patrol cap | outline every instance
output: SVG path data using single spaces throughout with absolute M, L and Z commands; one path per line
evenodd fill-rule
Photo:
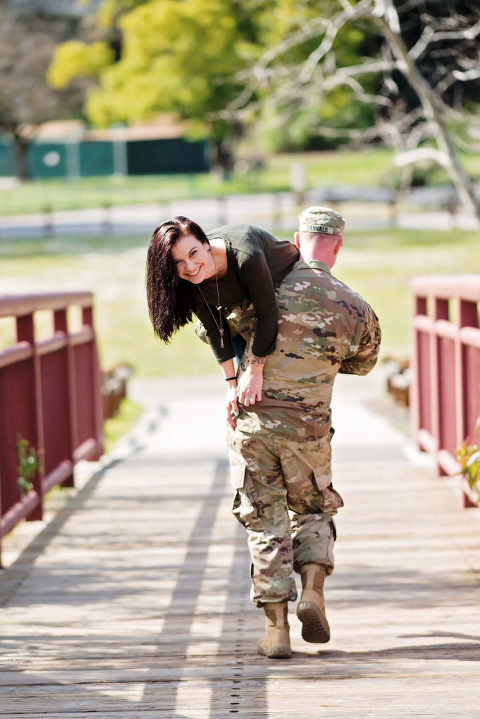
M 331 208 L 318 206 L 312 206 L 302 211 L 299 216 L 299 230 L 302 231 L 334 235 L 342 237 L 345 222 L 341 214 Z

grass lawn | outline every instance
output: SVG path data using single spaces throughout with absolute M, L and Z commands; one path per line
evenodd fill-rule
M 382 325 L 382 356 L 391 354 L 399 358 L 407 358 L 409 354 L 409 344 L 410 320 L 413 308 L 409 284 L 412 278 L 419 275 L 462 274 L 475 272 L 480 266 L 480 246 L 477 232 L 389 230 L 390 231 L 356 232 L 348 235 L 334 269 L 335 275 L 360 292 L 376 311 Z
M 171 175 L 81 178 L 74 180 L 39 180 L 10 188 L 0 189 L 0 215 L 6 215 L 42 212 L 47 209 L 58 210 L 87 208 L 108 205 L 159 203 L 175 199 L 265 191 L 290 190 L 290 171 L 293 164 L 303 164 L 308 188 L 342 185 L 366 185 L 375 186 L 388 184 L 394 170 L 392 162 L 392 154 L 389 150 L 376 149 L 361 151 L 341 151 L 274 155 L 266 158 L 265 167 L 253 173 L 236 171 L 228 181 L 223 181 L 214 173 L 194 175 Z M 470 174 L 480 177 L 480 155 L 470 154 L 461 159 Z M 438 173 L 435 178 L 439 182 L 446 182 L 446 177 Z
M 147 314 L 144 292 L 145 237 L 113 236 L 1 241 L 0 246 L 0 285 L 2 293 L 22 293 L 36 291 L 91 289 L 96 295 L 96 317 L 102 366 L 107 369 L 122 361 L 132 363 L 138 375 L 147 376 L 209 373 L 216 371 L 216 365 L 209 349 L 195 337 L 192 325 L 179 332 L 167 347 L 154 339 Z M 480 266 L 480 245 L 477 232 L 387 230 L 389 231 L 349 232 L 334 271 L 337 276 L 359 291 L 373 306 L 380 318 L 383 330 L 383 353 L 403 357 L 408 355 L 411 302 L 409 282 L 414 275 L 425 274 L 465 273 Z M 12 323 L 8 320 L 0 320 L 0 346 L 6 346 L 11 341 Z
M 130 431 L 135 425 L 143 413 L 143 409 L 137 404 L 126 398 L 120 403 L 119 411 L 116 416 L 106 420 L 104 424 L 104 452 L 107 453 L 113 450 L 118 440 Z

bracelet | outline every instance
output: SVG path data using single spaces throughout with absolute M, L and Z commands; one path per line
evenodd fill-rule
M 233 377 L 229 377 L 225 378 L 225 381 L 235 380 L 238 378 L 235 376 L 231 376 Z

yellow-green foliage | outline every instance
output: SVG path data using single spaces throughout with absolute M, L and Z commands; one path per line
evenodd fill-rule
M 466 439 L 456 451 L 456 456 L 460 466 L 461 474 L 465 477 L 472 492 L 471 498 L 478 503 L 480 496 L 480 416 L 477 420 L 475 430 L 473 437 Z
M 231 0 L 164 0 L 163 2 L 147 1 L 121 17 L 118 22 L 123 34 L 122 56 L 119 62 L 112 64 L 101 73 L 99 86 L 90 92 L 86 105 L 86 114 L 95 125 L 104 126 L 116 121 L 135 122 L 151 119 L 162 112 L 175 112 L 183 117 L 202 118 L 206 112 L 220 109 L 233 97 L 232 90 L 235 86 L 235 73 L 245 64 L 236 48 L 240 42 L 244 54 L 246 43 L 233 12 Z
M 91 44 L 87 44 L 77 41 L 68 41 L 58 46 L 48 72 L 47 79 L 50 85 L 57 89 L 65 88 L 75 77 L 82 77 L 95 76 L 113 60 L 113 53 L 107 43 L 99 41 Z

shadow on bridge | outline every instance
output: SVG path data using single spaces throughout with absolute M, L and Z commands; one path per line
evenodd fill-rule
M 334 479 L 347 504 L 338 519 L 337 569 L 326 585 L 327 608 L 333 633 L 330 645 L 304 644 L 292 607 L 292 660 L 279 662 L 255 655 L 255 643 L 263 628 L 263 616 L 249 601 L 249 559 L 244 532 L 231 515 L 231 496 L 224 451 L 220 388 L 209 379 L 192 393 L 187 385 L 155 383 L 133 389 L 148 408 L 134 435 L 78 490 L 67 490 L 72 496 L 0 577 L 2 663 L 0 715 L 35 719 L 57 716 L 79 719 L 96 716 L 217 719 L 236 714 L 255 718 L 303 716 L 330 717 L 470 716 L 480 657 L 479 546 L 478 513 L 461 511 L 452 480 L 439 480 L 425 461 L 415 455 L 406 437 L 372 410 L 372 394 L 378 387 L 374 378 L 356 394 L 340 379 L 335 407 Z

